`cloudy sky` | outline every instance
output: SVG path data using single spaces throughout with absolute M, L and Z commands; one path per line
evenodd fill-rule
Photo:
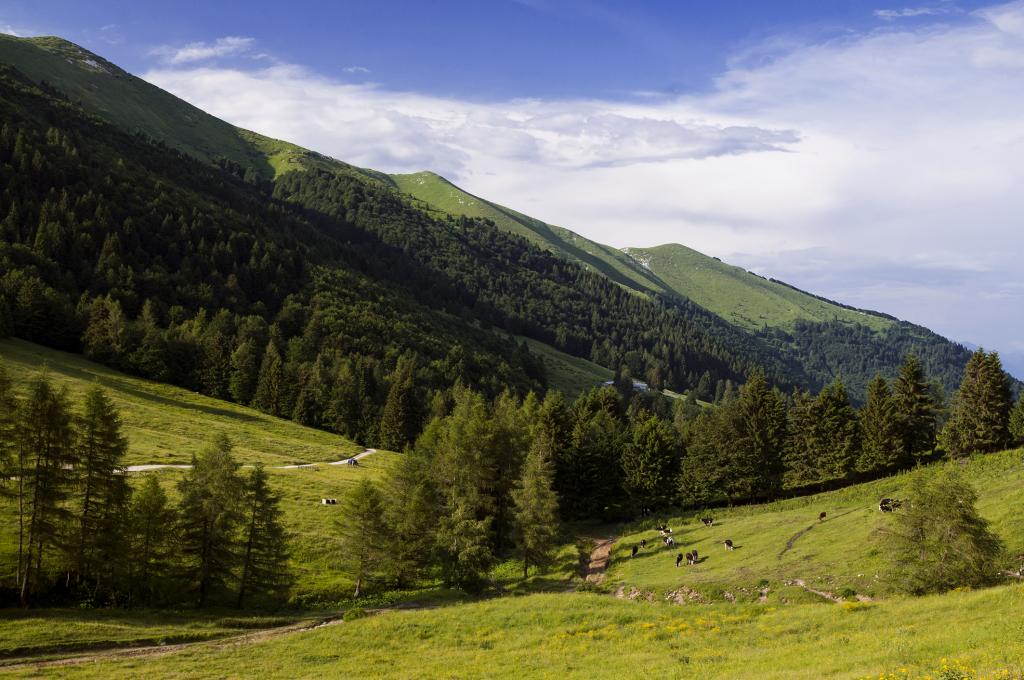
M 124 2 L 55 2 L 0 3 L 0 30 L 22 34 L 55 33 L 68 37 L 229 122 L 309 147 L 353 163 L 392 172 L 435 170 L 472 192 L 618 247 L 677 242 L 844 302 L 881 310 L 928 326 L 954 339 L 998 349 L 1017 374 L 1024 377 L 1024 227 L 1024 2 L 997 4 L 937 0 L 927 4 L 810 0 L 622 3 L 593 0 L 524 0 L 500 2 L 250 3 L 243 17 L 226 2 L 156 8 Z

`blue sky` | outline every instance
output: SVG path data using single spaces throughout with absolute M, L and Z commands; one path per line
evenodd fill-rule
M 61 34 L 227 121 L 361 165 L 396 173 L 432 169 L 480 195 L 618 247 L 677 242 L 843 302 L 884 311 L 927 326 L 951 338 L 999 350 L 1018 375 L 1024 377 L 1024 276 L 1019 259 L 1024 250 L 1024 86 L 1024 0 L 1000 3 L 953 0 L 891 2 L 859 0 L 632 2 L 525 0 L 461 2 L 247 2 L 145 2 L 0 2 L 0 30 L 23 35 Z

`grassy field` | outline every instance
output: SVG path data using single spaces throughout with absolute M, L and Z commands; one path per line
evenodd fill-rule
M 76 406 L 87 389 L 95 383 L 105 387 L 121 414 L 125 433 L 129 440 L 128 464 L 171 463 L 189 463 L 192 454 L 199 451 L 215 434 L 227 433 L 234 442 L 238 459 L 245 463 L 263 462 L 269 466 L 320 461 L 336 461 L 361 451 L 362 447 L 337 435 L 309 428 L 247 408 L 167 385 L 129 376 L 88 361 L 77 355 L 61 352 L 18 340 L 0 340 L 0 359 L 17 385 L 23 387 L 45 369 L 54 384 L 66 386 Z
M 298 619 L 294 616 L 247 615 L 234 611 L 132 611 L 108 609 L 47 609 L 37 610 L 3 609 L 0 613 L 0 670 L 5 657 L 38 656 L 69 652 L 99 646 L 108 647 L 153 644 L 161 645 L 212 639 L 249 630 L 286 625 Z
M 204 643 L 172 654 L 130 659 L 96 658 L 83 665 L 15 671 L 13 677 L 126 678 L 146 675 L 171 678 L 309 678 L 332 677 L 401 678 L 628 678 L 641 676 L 665 678 L 752 678 L 765 679 L 876 678 L 889 673 L 898 678 L 1019 677 L 1024 670 L 1024 625 L 1012 614 L 1024 608 L 1024 586 L 1009 586 L 987 590 L 873 604 L 839 605 L 821 604 L 778 607 L 753 605 L 677 607 L 660 603 L 630 602 L 593 594 L 531 595 L 421 611 L 393 611 L 363 619 L 280 636 L 250 645 Z M 976 670 L 976 674 L 942 674 L 944 667 Z
M 903 474 L 837 491 L 765 505 L 710 510 L 681 517 L 655 518 L 624 529 L 614 547 L 612 565 L 604 584 L 610 591 L 622 587 L 627 593 L 634 587 L 659 599 L 684 588 L 695 592 L 688 597 L 711 602 L 729 599 L 756 601 L 765 587 L 768 602 L 776 603 L 822 600 L 793 583 L 799 578 L 809 587 L 838 595 L 855 593 L 873 598 L 892 594 L 892 587 L 886 580 L 886 556 L 879 548 L 879 530 L 893 518 L 876 509 L 880 497 L 901 497 L 909 476 Z M 1015 450 L 971 458 L 962 469 L 980 494 L 979 510 L 1005 542 L 1011 555 L 1024 554 L 1024 518 L 1019 511 L 1024 503 L 1024 450 Z M 662 546 L 660 533 L 650 528 L 666 519 L 677 543 L 675 550 Z M 698 565 L 675 567 L 675 555 L 697 549 L 701 559 Z M 649 544 L 634 559 L 629 559 L 630 548 L 645 538 Z M 701 515 L 714 517 L 714 527 L 706 528 L 696 518 Z M 733 540 L 736 550 L 726 551 L 722 543 L 726 538 Z M 821 523 L 817 518 L 822 510 L 829 516 Z
M 614 377 L 613 371 L 587 360 L 569 355 L 541 342 L 520 336 L 513 336 L 516 342 L 526 342 L 531 352 L 541 357 L 544 363 L 549 387 L 556 389 L 563 393 L 567 400 L 571 401 L 584 392 Z

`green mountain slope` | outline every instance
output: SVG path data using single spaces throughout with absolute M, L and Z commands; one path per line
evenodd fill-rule
M 857 310 L 827 301 L 778 282 L 764 278 L 679 244 L 668 244 L 649 248 L 625 248 L 624 252 L 661 279 L 673 290 L 740 327 L 755 331 L 765 326 L 792 330 L 797 319 L 815 322 L 839 321 L 866 326 L 874 330 L 881 330 L 893 324 L 894 319 L 874 312 Z
M 470 194 L 433 172 L 426 171 L 412 174 L 399 174 L 389 176 L 400 190 L 422 201 L 432 208 L 449 214 L 482 218 L 492 221 L 498 228 L 524 237 L 541 247 L 602 274 L 622 285 L 639 291 L 665 293 L 670 292 L 670 288 L 619 250 L 594 242 L 567 229 L 555 226 Z
M 237 457 L 249 463 L 262 462 L 268 465 L 282 465 L 323 461 L 336 461 L 362 451 L 363 447 L 338 435 L 302 426 L 291 421 L 270 416 L 256 410 L 169 385 L 131 376 L 71 354 L 20 340 L 0 340 L 0 360 L 19 392 L 40 375 L 45 375 L 56 385 L 67 389 L 72 402 L 78 403 L 90 387 L 97 384 L 105 389 L 122 415 L 124 432 L 129 441 L 127 464 L 187 464 L 216 434 L 227 434 L 235 444 Z

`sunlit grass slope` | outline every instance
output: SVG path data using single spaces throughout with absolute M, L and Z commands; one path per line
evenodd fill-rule
M 903 474 L 837 491 L 764 505 L 710 510 L 681 517 L 656 517 L 625 531 L 615 545 L 611 568 L 604 584 L 611 589 L 623 587 L 627 595 L 634 587 L 659 599 L 684 588 L 697 593 L 687 596 L 699 601 L 757 600 L 765 587 L 769 603 L 824 600 L 793 584 L 798 578 L 812 588 L 852 598 L 853 593 L 874 597 L 891 595 L 894 587 L 886 581 L 887 563 L 878 532 L 894 518 L 877 510 L 880 497 L 904 497 L 908 475 Z M 1024 466 L 1021 449 L 971 458 L 962 469 L 979 493 L 979 510 L 1005 542 L 1010 555 L 1024 554 Z M 650 528 L 667 519 L 677 545 L 673 550 L 662 545 L 659 533 Z M 702 559 L 698 565 L 675 567 L 675 555 L 696 549 Z M 645 538 L 649 544 L 630 560 L 630 548 Z M 697 516 L 714 517 L 714 526 L 709 529 L 699 522 Z M 725 551 L 723 540 L 732 539 L 736 550 Z M 825 521 L 818 522 L 819 512 L 827 512 Z
M 614 377 L 614 373 L 610 370 L 587 360 L 569 355 L 543 343 L 525 337 L 515 336 L 517 342 L 526 342 L 531 352 L 540 357 L 544 363 L 549 388 L 559 390 L 570 401 L 582 393 Z
M 702 678 L 806 679 L 878 677 L 879 673 L 894 672 L 900 677 L 937 677 L 944 664 L 972 668 L 990 677 L 1004 677 L 999 671 L 1019 671 L 1024 652 L 1024 637 L 1013 615 L 1024 606 L 1024 586 L 1011 586 L 989 590 L 863 605 L 803 605 L 777 608 L 754 605 L 685 607 L 625 601 L 598 595 L 532 595 L 422 611 L 390 612 L 365 619 L 282 636 L 252 645 L 201 645 L 173 654 L 133 660 L 110 660 L 23 674 L 27 677 L 103 678 L 154 677 L 369 678 Z
M 247 463 L 263 462 L 272 465 L 319 461 L 336 461 L 362 451 L 362 447 L 339 436 L 270 416 L 256 410 L 211 398 L 179 388 L 130 376 L 86 360 L 80 356 L 54 350 L 19 340 L 0 340 L 0 357 L 18 388 L 22 388 L 44 370 L 55 384 L 66 387 L 76 407 L 85 391 L 95 383 L 105 388 L 121 413 L 125 433 L 129 440 L 128 464 L 170 463 L 186 463 L 216 434 L 227 434 L 234 443 L 238 460 Z
M 551 225 L 513 210 L 471 195 L 433 172 L 421 172 L 407 175 L 391 175 L 391 179 L 401 191 L 422 201 L 431 207 L 449 214 L 490 219 L 501 229 L 523 236 L 537 245 L 603 274 L 621 285 L 640 291 L 668 292 L 667 288 L 654 276 L 617 249 L 597 243 L 566 229 Z

